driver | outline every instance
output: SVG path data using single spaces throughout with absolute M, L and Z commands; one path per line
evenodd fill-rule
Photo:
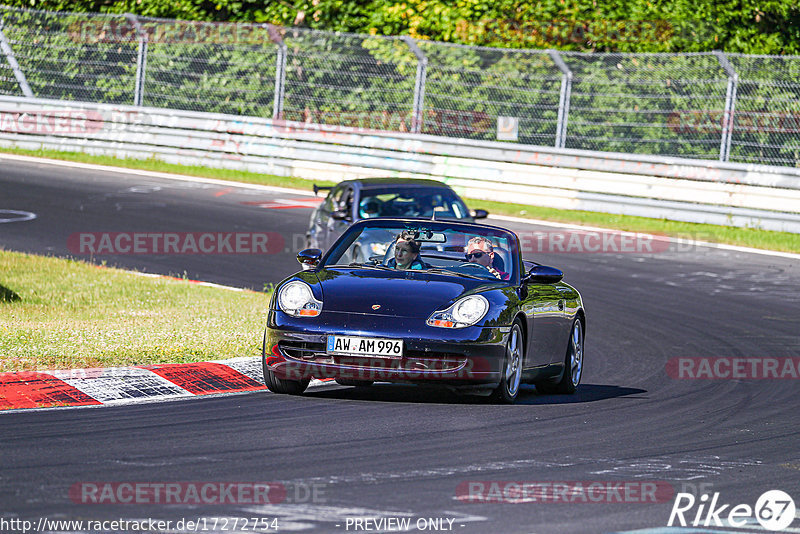
M 360 204 L 360 216 L 363 218 L 369 218 L 376 217 L 380 216 L 380 207 L 377 201 L 373 198 L 367 198 L 369 199 L 362 200 Z
M 492 265 L 495 255 L 491 241 L 483 236 L 477 236 L 470 239 L 465 247 L 465 256 L 467 261 L 471 263 L 477 263 L 488 269 L 493 275 L 502 280 L 507 280 L 511 277 L 509 274 L 495 269 Z
M 419 258 L 419 252 L 422 244 L 414 238 L 414 234 L 403 232 L 397 236 L 395 243 L 395 257 L 389 260 L 387 264 L 388 267 L 399 269 L 405 269 L 420 270 L 425 268 L 424 264 Z

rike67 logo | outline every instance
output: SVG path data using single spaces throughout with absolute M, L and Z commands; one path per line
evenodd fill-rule
M 720 495 L 718 491 L 711 496 L 704 494 L 697 498 L 692 493 L 678 493 L 669 517 L 668 526 L 718 527 L 729 526 L 740 528 L 754 524 L 753 518 L 765 529 L 771 531 L 778 531 L 786 529 L 795 520 L 796 508 L 793 499 L 786 493 L 780 490 L 771 490 L 762 494 L 757 500 L 754 508 L 747 504 L 739 504 L 734 506 L 720 503 Z

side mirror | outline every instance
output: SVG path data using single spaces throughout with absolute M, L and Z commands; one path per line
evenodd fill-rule
M 487 210 L 481 209 L 475 209 L 477 210 L 472 210 L 472 218 L 477 220 L 478 219 L 482 219 L 487 218 L 488 214 L 489 214 Z
M 322 251 L 319 249 L 315 249 L 307 249 L 300 251 L 297 255 L 297 260 L 301 265 L 304 270 L 309 270 L 314 268 L 318 265 L 322 255 Z
M 563 276 L 563 272 L 560 270 L 552 267 L 541 265 L 536 265 L 530 269 L 530 270 L 522 279 L 523 284 L 533 283 L 538 284 L 553 284 L 562 280 Z
M 350 215 L 348 210 L 346 209 L 337 209 L 331 213 L 331 217 L 336 220 L 350 220 Z
M 320 191 L 329 191 L 333 189 L 333 186 L 320 186 L 316 184 L 313 184 L 313 190 L 315 197 L 319 192 Z

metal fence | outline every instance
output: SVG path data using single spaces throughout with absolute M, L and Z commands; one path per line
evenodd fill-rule
M 187 22 L 120 15 L 57 13 L 0 7 L 0 94 L 31 97 L 214 112 L 380 130 L 431 134 L 479 140 L 502 140 L 534 145 L 800 167 L 800 56 L 753 56 L 721 53 L 667 54 L 600 54 L 474 47 L 404 38 L 335 33 L 268 25 Z

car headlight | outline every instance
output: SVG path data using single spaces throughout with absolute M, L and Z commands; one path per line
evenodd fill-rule
M 446 310 L 434 312 L 427 320 L 427 324 L 431 326 L 446 328 L 462 328 L 473 325 L 482 319 L 486 314 L 489 308 L 489 304 L 486 298 L 481 295 L 471 295 L 458 300 Z
M 314 298 L 310 285 L 298 280 L 294 280 L 282 286 L 279 290 L 277 299 L 278 307 L 284 312 L 294 316 L 302 316 L 306 317 L 319 315 L 322 309 L 322 302 Z

